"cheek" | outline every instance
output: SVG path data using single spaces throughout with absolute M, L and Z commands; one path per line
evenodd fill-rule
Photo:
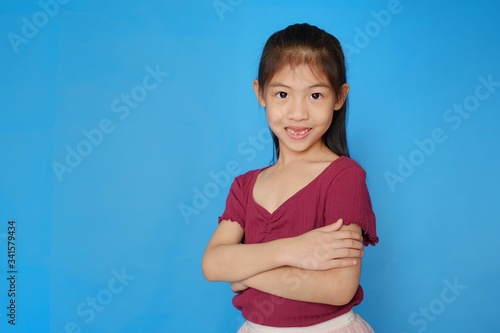
M 333 119 L 334 112 L 331 112 L 328 117 L 327 121 L 330 125 L 332 123 Z
M 327 112 L 322 112 L 320 117 L 318 117 L 318 121 L 326 126 L 328 126 L 329 127 L 332 122 L 334 112 L 330 111 L 325 111 Z
M 283 115 L 278 109 L 274 108 L 269 108 L 269 106 L 266 110 L 266 116 L 267 120 L 270 124 L 272 123 L 276 123 L 281 122 L 282 118 L 283 120 Z

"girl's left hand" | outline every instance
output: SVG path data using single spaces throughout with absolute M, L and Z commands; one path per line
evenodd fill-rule
M 242 282 L 244 281 L 239 281 L 235 282 L 231 282 L 230 285 L 230 286 L 233 292 L 237 293 L 243 291 L 247 289 L 248 287 L 247 285 Z

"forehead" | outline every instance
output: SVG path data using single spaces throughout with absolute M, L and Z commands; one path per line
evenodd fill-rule
M 272 75 L 268 85 L 284 84 L 288 85 L 293 83 L 296 85 L 319 85 L 331 87 L 330 83 L 326 75 L 316 66 L 304 63 L 298 64 L 293 66 L 288 64 L 281 67 Z

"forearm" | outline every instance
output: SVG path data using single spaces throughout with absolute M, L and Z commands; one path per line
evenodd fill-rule
M 240 244 L 243 237 L 243 230 L 240 225 L 228 220 L 223 220 L 219 225 L 208 245 L 203 258 L 202 268 L 204 276 L 211 281 L 239 282 L 265 272 L 284 266 L 304 268 L 310 268 L 312 262 L 315 270 L 322 271 L 340 267 L 353 267 L 357 263 L 356 259 L 362 256 L 361 232 L 357 229 L 353 230 L 348 230 L 352 226 L 342 227 L 342 220 L 321 228 L 315 229 L 299 236 L 279 239 L 264 243 L 254 244 Z M 347 230 L 339 231 L 340 227 Z
M 255 244 L 221 244 L 208 248 L 204 255 L 203 262 L 203 273 L 208 280 L 215 281 L 226 281 L 228 282 L 241 281 L 260 273 L 274 269 L 285 264 L 283 254 L 289 241 L 286 238 L 265 243 Z
M 270 270 L 251 277 L 243 281 L 243 285 L 268 293 L 285 298 L 300 301 L 326 304 L 337 305 L 343 305 L 349 302 L 354 295 L 358 287 L 360 274 L 360 264 L 350 268 L 338 268 L 322 271 L 315 271 L 286 266 Z

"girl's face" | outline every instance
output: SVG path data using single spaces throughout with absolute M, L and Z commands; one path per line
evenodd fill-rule
M 254 81 L 254 89 L 260 104 L 266 108 L 266 118 L 271 129 L 279 141 L 280 156 L 292 153 L 307 152 L 315 152 L 323 147 L 322 138 L 332 122 L 334 110 L 341 109 L 350 87 L 345 83 L 341 88 L 341 98 L 337 99 L 336 95 L 327 78 L 312 71 L 309 65 L 302 64 L 293 68 L 286 66 L 274 75 L 264 89 L 260 89 L 258 82 Z

